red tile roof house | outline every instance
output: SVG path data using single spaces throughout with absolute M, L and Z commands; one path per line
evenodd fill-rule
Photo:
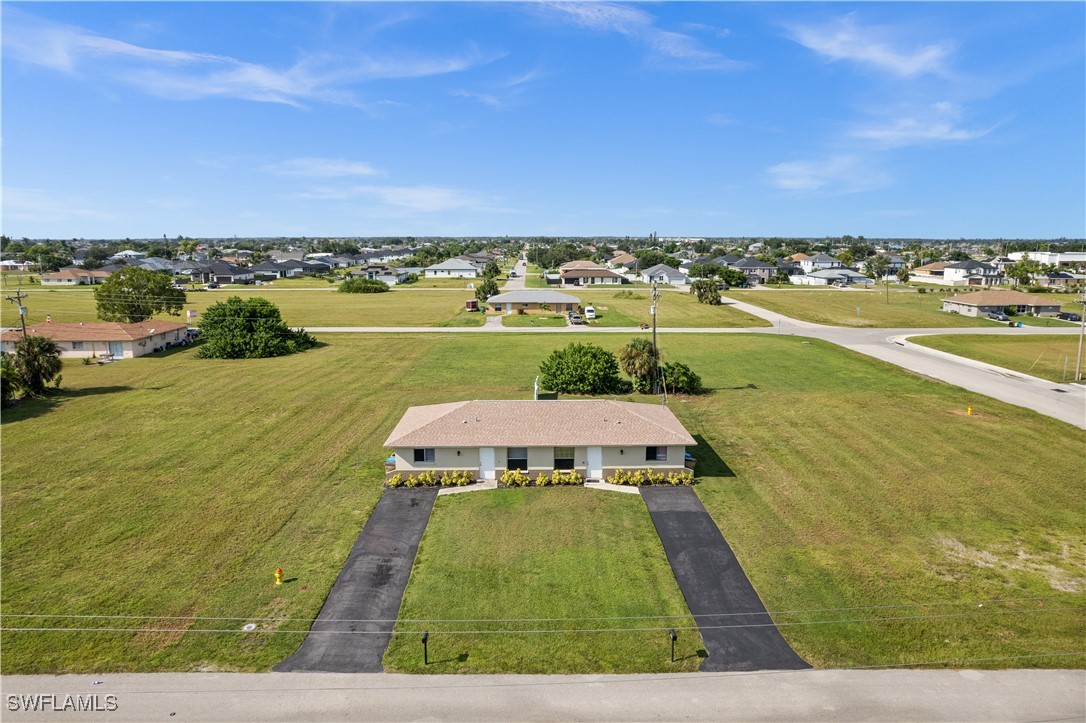
M 61 348 L 61 358 L 78 358 L 91 357 L 119 359 L 136 357 L 177 345 L 186 338 L 187 324 L 156 319 L 132 324 L 109 322 L 70 322 L 38 324 L 27 328 L 28 335 L 50 337 Z M 0 336 L 0 349 L 5 353 L 14 353 L 15 343 L 22 338 L 21 330 L 3 332 Z
M 524 470 L 531 478 L 558 470 L 576 470 L 587 480 L 604 480 L 616 470 L 649 469 L 662 472 L 680 472 L 685 468 L 686 448 L 697 444 L 667 406 L 606 400 L 509 400 L 505 401 L 469 401 L 409 407 L 383 445 L 394 450 L 395 465 L 387 474 L 417 475 L 430 469 L 438 473 L 465 469 L 483 481 L 497 479 L 508 469 Z

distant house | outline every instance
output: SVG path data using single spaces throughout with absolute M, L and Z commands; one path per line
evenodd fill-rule
M 658 264 L 640 272 L 641 279 L 647 283 L 653 282 L 676 285 L 689 284 L 689 277 L 683 272 L 665 264 Z
M 305 255 L 305 251 L 287 251 L 279 249 L 273 249 L 266 252 L 266 257 L 276 261 L 294 260 L 301 261 Z
M 799 264 L 805 273 L 809 273 L 820 270 L 845 267 L 839 259 L 824 253 L 818 253 L 805 259 L 799 259 Z
M 268 281 L 286 277 L 289 267 L 285 267 L 273 260 L 266 260 L 259 263 L 249 266 L 248 269 L 253 275 L 255 280 Z M 302 270 L 298 269 L 296 273 L 300 275 Z
M 945 284 L 944 277 L 944 269 L 952 262 L 934 262 L 913 268 L 910 273 L 911 280 L 924 283 L 941 284 Z
M 144 259 L 147 254 L 133 250 L 128 249 L 116 253 L 108 258 L 112 261 L 132 261 Z
M 610 258 L 607 262 L 607 266 L 613 269 L 621 267 L 628 269 L 632 268 L 636 266 L 637 258 L 625 251 L 620 251 Z
M 561 313 L 575 311 L 581 302 L 578 297 L 550 290 L 525 289 L 511 291 L 492 296 L 487 299 L 487 304 L 496 310 L 506 313 L 543 311 L 542 306 L 546 305 L 550 311 Z
M 1064 271 L 1052 271 L 1032 275 L 1032 283 L 1038 286 L 1049 287 L 1062 287 L 1070 284 L 1074 284 L 1083 280 L 1082 275 L 1077 275 Z
M 744 258 L 734 254 L 729 253 L 722 256 L 711 259 L 711 263 L 715 264 L 724 268 L 732 267 L 737 262 Z
M 804 253 L 795 253 L 789 257 L 792 261 L 798 263 L 804 260 L 810 259 L 811 257 Z
M 0 261 L 0 270 L 9 271 L 28 271 L 36 265 L 28 261 L 20 261 L 9 259 Z
M 111 357 L 115 360 L 137 357 L 177 345 L 186 340 L 186 324 L 172 321 L 150 320 L 131 324 L 108 322 L 64 322 L 37 324 L 28 328 L 28 334 L 50 338 L 60 347 L 62 358 L 99 357 Z M 8 331 L 0 334 L 0 348 L 6 353 L 13 352 L 15 344 L 23 337 L 21 331 Z
M 55 272 L 41 274 L 40 279 L 42 286 L 50 286 L 57 287 L 83 285 L 95 285 L 101 283 L 110 276 L 111 272 L 100 269 L 90 270 L 68 268 Z
M 778 268 L 775 264 L 766 263 L 753 257 L 746 257 L 731 264 L 731 268 L 741 271 L 746 277 L 749 283 L 767 283 L 770 279 L 776 275 Z
M 406 270 L 383 264 L 370 264 L 360 269 L 350 272 L 351 277 L 356 278 L 363 278 L 381 281 L 390 286 L 402 283 L 407 280 L 408 274 Z
M 686 447 L 697 444 L 668 407 L 660 405 L 600 400 L 503 401 L 465 401 L 408 408 L 383 445 L 394 450 L 394 472 L 410 476 L 425 472 L 468 471 L 477 479 L 494 480 L 507 470 L 520 470 L 532 477 L 558 470 L 576 470 L 587 480 L 602 480 L 618 470 L 650 469 L 661 472 L 684 471 Z
M 1044 295 L 1036 295 L 1010 290 L 985 290 L 944 299 L 942 311 L 973 317 L 983 317 L 992 312 L 1003 312 L 1008 307 L 1014 308 L 1017 313 L 1040 315 L 1054 315 L 1060 311 L 1060 303 Z
M 1003 284 L 1004 278 L 1000 270 L 993 265 L 971 259 L 965 261 L 948 264 L 943 267 L 943 283 L 947 285 L 966 285 L 985 286 Z
M 796 285 L 803 285 L 824 286 L 828 285 L 843 286 L 873 283 L 870 278 L 860 273 L 841 267 L 842 268 L 827 269 L 816 271 L 810 273 L 791 276 L 791 282 Z
M 477 278 L 482 275 L 480 269 L 474 264 L 468 261 L 453 258 L 427 267 L 423 270 L 426 278 Z
M 618 285 L 629 282 L 626 278 L 608 269 L 600 268 L 581 268 L 572 269 L 557 275 L 546 274 L 545 277 L 548 283 L 561 283 L 565 285 L 583 286 L 596 285 Z

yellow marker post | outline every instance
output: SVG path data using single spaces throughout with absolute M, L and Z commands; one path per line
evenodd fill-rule
M 967 415 L 970 416 L 972 415 L 973 411 L 973 410 L 972 406 L 967 406 Z
M 281 568 L 277 568 L 275 571 L 275 585 L 281 585 L 283 581 L 283 572 Z

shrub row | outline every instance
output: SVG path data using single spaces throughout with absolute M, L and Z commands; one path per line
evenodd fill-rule
M 558 470 L 549 475 L 544 473 L 537 476 L 534 480 L 521 470 L 510 469 L 503 472 L 500 478 L 502 484 L 511 487 L 542 486 L 554 486 L 581 485 L 584 481 L 583 475 L 573 470 L 565 472 Z
M 469 485 L 475 482 L 475 476 L 467 470 L 446 471 L 439 476 L 436 471 L 428 470 L 417 475 L 404 477 L 400 472 L 388 479 L 386 483 L 388 487 L 423 487 L 444 486 L 448 487 Z
M 692 485 L 694 479 L 692 471 L 687 469 L 680 472 L 673 471 L 666 473 L 653 470 L 640 469 L 629 471 L 617 469 L 606 481 L 612 484 L 627 486 L 638 486 L 648 484 Z

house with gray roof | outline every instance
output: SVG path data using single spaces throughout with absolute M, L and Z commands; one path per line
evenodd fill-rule
M 689 278 L 684 272 L 664 264 L 658 264 L 640 272 L 641 279 L 647 283 L 653 282 L 676 285 L 689 284 Z
M 474 264 L 468 261 L 461 259 L 454 258 L 429 266 L 424 269 L 424 275 L 428 278 L 477 278 L 481 276 L 481 270 Z
M 555 291 L 543 289 L 525 289 L 506 292 L 489 297 L 486 302 L 492 308 L 505 313 L 534 312 L 544 311 L 543 306 L 547 306 L 550 311 L 561 313 L 577 310 L 581 300 L 578 297 Z
M 845 265 L 838 259 L 824 253 L 819 253 L 804 259 L 800 259 L 799 263 L 804 272 L 809 274 L 813 271 L 835 268 L 841 268 Z
M 848 286 L 858 284 L 869 284 L 873 281 L 864 275 L 846 268 L 825 269 L 797 275 L 791 277 L 791 283 L 798 285 L 827 286 L 827 285 L 842 286 Z
M 775 264 L 764 262 L 756 258 L 748 256 L 733 263 L 731 268 L 741 271 L 746 277 L 749 283 L 767 283 L 770 279 L 776 275 L 778 268 Z
M 507 470 L 520 470 L 532 477 L 560 470 L 576 470 L 587 480 L 602 480 L 618 470 L 647 469 L 660 472 L 678 472 L 686 469 L 686 449 L 697 443 L 667 406 L 604 400 L 478 400 L 409 407 L 383 445 L 393 450 L 393 472 L 413 476 L 431 470 L 438 473 L 463 470 L 482 480 L 496 480 Z

